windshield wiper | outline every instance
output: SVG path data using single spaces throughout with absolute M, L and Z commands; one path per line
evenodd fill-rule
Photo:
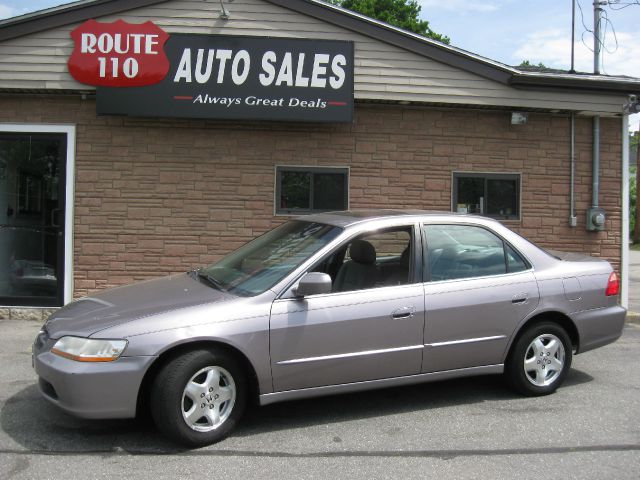
M 210 285 L 221 291 L 226 292 L 228 291 L 224 288 L 224 287 L 221 282 L 220 282 L 212 276 L 199 269 L 197 269 L 193 271 L 197 274 L 198 278 L 206 280 Z

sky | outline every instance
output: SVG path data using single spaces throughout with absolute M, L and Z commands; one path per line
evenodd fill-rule
M 534 64 L 542 63 L 547 67 L 565 69 L 570 69 L 572 0 L 417 0 L 422 8 L 421 17 L 429 21 L 431 29 L 450 37 L 452 45 L 509 65 L 518 65 L 525 59 Z M 613 75 L 626 75 L 640 78 L 640 0 L 603 0 L 605 21 L 603 27 L 605 32 L 602 73 Z M 576 0 L 575 57 L 575 70 L 593 73 L 593 0 Z M 35 11 L 70 2 L 62 0 L 0 0 L 0 19 Z M 631 130 L 639 130 L 640 115 L 633 115 L 631 121 Z

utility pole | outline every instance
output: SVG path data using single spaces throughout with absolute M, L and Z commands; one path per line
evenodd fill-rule
M 569 73 L 575 73 L 575 51 L 574 47 L 575 43 L 575 4 L 576 0 L 572 0 L 572 24 L 571 31 L 572 29 L 571 36 L 571 67 Z
M 601 18 L 603 9 L 602 6 L 607 2 L 598 0 L 594 0 L 594 69 L 594 74 L 601 74 L 601 47 L 603 42 L 601 38 Z

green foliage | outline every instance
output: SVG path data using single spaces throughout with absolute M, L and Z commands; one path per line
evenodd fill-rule
M 329 0 L 333 3 L 342 7 L 382 21 L 389 24 L 447 44 L 451 43 L 449 37 L 435 32 L 429 26 L 429 22 L 418 18 L 422 8 L 416 0 Z
M 549 68 L 541 62 L 536 65 L 532 64 L 529 60 L 523 60 L 519 66 L 520 67 L 524 67 L 537 68 L 544 69 Z

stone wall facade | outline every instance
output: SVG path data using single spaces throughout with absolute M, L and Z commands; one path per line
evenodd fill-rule
M 591 202 L 592 119 L 578 116 L 576 124 L 576 228 L 569 227 L 569 116 L 532 112 L 526 125 L 511 125 L 509 111 L 473 110 L 357 105 L 354 124 L 233 123 L 195 120 L 168 120 L 96 116 L 94 99 L 75 96 L 0 96 L 0 122 L 73 124 L 77 127 L 74 235 L 74 297 L 108 287 L 178 272 L 210 262 L 287 218 L 274 215 L 275 165 L 345 166 L 350 168 L 349 208 L 408 208 L 451 210 L 452 172 L 495 172 L 522 173 L 521 219 L 504 223 L 542 246 L 606 257 L 619 269 L 621 237 L 621 119 L 603 118 L 601 124 L 601 153 L 600 204 L 608 213 L 606 231 L 597 233 L 585 231 L 585 212 Z
M 34 321 L 42 323 L 52 314 L 58 309 L 56 308 L 21 307 L 0 307 L 0 321 L 5 320 L 25 320 Z

